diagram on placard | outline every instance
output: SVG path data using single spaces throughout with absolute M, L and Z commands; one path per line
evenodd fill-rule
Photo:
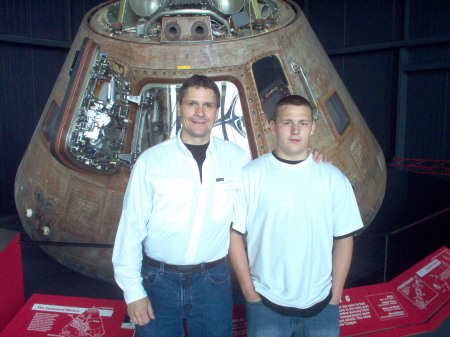
M 432 275 L 430 277 L 432 280 L 432 284 L 435 290 L 436 289 L 438 291 L 450 291 L 450 286 L 442 276 Z
M 440 293 L 445 293 L 450 291 L 450 256 L 448 252 L 443 252 L 436 256 L 431 263 L 424 268 L 419 271 L 418 275 L 422 277 L 426 283 L 430 284 L 434 289 Z
M 421 278 L 416 275 L 408 280 L 398 287 L 398 291 L 402 294 L 417 307 L 422 310 L 426 309 L 427 305 L 438 295 L 436 291 L 424 282 Z
M 441 294 L 449 293 L 450 289 L 449 283 L 450 277 L 450 255 L 448 251 L 444 251 L 437 255 L 426 265 L 417 271 L 415 275 L 403 282 L 396 289 L 401 293 L 410 301 L 421 310 L 425 310 L 430 303 Z
M 63 328 L 59 336 L 60 337 L 102 337 L 105 333 L 101 317 L 100 312 L 97 308 L 93 307 L 88 309 L 79 315 L 75 317 L 72 321 Z

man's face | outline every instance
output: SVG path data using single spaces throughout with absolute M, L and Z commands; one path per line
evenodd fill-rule
M 189 87 L 186 91 L 181 103 L 177 103 L 177 113 L 180 118 L 181 123 L 183 127 L 182 131 L 181 138 L 184 143 L 195 145 L 200 145 L 208 143 L 210 139 L 211 130 L 217 117 L 218 109 L 216 96 L 213 90 L 201 87 Z
M 277 145 L 275 153 L 280 158 L 294 161 L 307 159 L 308 154 L 307 149 L 310 136 L 314 133 L 315 128 L 315 124 L 312 119 L 312 113 L 310 108 L 305 106 L 285 105 L 278 108 L 279 113 L 276 122 L 272 121 L 270 123 L 270 129 L 275 136 L 277 141 Z

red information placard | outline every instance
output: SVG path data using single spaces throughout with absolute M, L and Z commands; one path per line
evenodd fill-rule
M 437 251 L 387 283 L 347 289 L 344 290 L 340 308 L 340 327 L 342 336 L 356 336 L 360 335 L 383 336 L 401 335 L 400 331 L 414 333 L 431 330 L 439 325 L 450 313 L 450 249 L 443 247 Z
M 122 301 L 59 296 L 34 294 L 26 303 L 0 334 L 1 337 L 40 337 L 61 336 L 68 337 L 91 336 L 119 336 L 119 332 L 126 313 L 126 304 Z
M 411 306 L 411 310 L 419 319 L 423 321 L 427 319 L 447 302 L 450 297 L 450 250 L 444 247 L 398 276 L 389 282 L 398 292 L 400 296 L 407 300 Z

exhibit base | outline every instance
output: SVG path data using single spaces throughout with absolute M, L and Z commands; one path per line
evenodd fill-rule
M 445 321 L 450 313 L 450 249 L 443 247 L 387 283 L 344 289 L 340 307 L 340 324 L 341 336 L 361 336 L 380 337 L 407 336 L 432 331 Z M 48 295 L 34 294 L 22 307 L 1 332 L 0 337 L 36 337 L 63 336 L 67 337 L 86 336 L 104 336 L 131 337 L 135 335 L 134 325 L 126 321 L 126 305 L 124 301 Z M 246 337 L 245 311 L 245 303 L 234 306 L 233 319 L 233 336 Z
M 18 232 L 8 230 L 0 228 L 0 312 L 0 331 L 4 328 L 22 306 L 25 302 L 23 277 L 22 272 L 22 261 L 20 243 L 19 245 L 20 235 Z

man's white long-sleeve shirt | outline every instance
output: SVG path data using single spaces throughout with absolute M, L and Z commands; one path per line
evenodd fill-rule
M 114 272 L 116 281 L 124 292 L 125 302 L 130 303 L 147 296 L 142 284 L 141 270 L 142 260 L 142 246 L 146 255 L 156 260 L 178 265 L 195 264 L 217 260 L 227 255 L 229 244 L 229 231 L 232 214 L 232 207 L 236 192 L 240 185 L 239 178 L 242 167 L 250 160 L 245 151 L 232 143 L 212 136 L 206 154 L 206 158 L 203 164 L 201 182 L 198 166 L 191 153 L 182 142 L 179 133 L 177 137 L 168 140 L 147 150 L 138 158 L 132 172 L 124 199 L 122 213 L 116 237 L 113 255 Z

